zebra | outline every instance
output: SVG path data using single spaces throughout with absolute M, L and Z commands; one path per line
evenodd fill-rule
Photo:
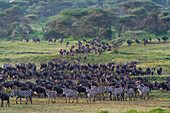
M 93 101 L 95 101 L 96 90 L 95 87 L 90 88 L 92 89 L 86 88 L 86 92 L 88 97 L 87 101 L 87 103 L 89 98 L 91 103 L 91 95 L 93 97 Z
M 129 88 L 125 88 L 126 96 L 126 100 L 128 95 L 129 96 L 129 100 L 133 100 L 131 99 L 135 96 L 134 95 L 135 92 L 133 88 L 127 89 Z M 134 100 L 135 100 L 135 99 L 134 98 Z
M 115 101 L 117 95 L 117 99 L 119 100 L 118 96 L 120 96 L 120 99 L 123 100 L 124 100 L 124 88 L 122 87 L 118 87 L 120 88 L 114 88 L 113 93 L 114 99 Z
M 31 102 L 32 105 L 32 96 L 31 98 L 32 91 L 26 90 L 26 91 L 12 90 L 11 97 L 15 96 L 15 95 L 19 96 L 16 98 L 16 104 L 18 104 L 17 99 L 20 98 L 20 105 L 21 103 L 21 98 L 26 98 L 26 105 L 28 101 L 28 96 Z
M 69 104 L 70 102 L 70 97 L 73 97 L 73 99 L 72 103 L 74 103 L 74 97 L 76 97 L 77 101 L 78 104 L 78 95 L 76 90 L 66 89 L 64 89 L 63 94 L 67 95 L 66 96 L 65 99 L 67 104 L 67 97 L 69 97 Z
M 47 103 L 50 103 L 50 98 L 53 104 L 54 103 L 55 103 L 55 102 L 57 95 L 56 91 L 47 91 L 46 94 L 48 96 L 49 102 Z M 54 98 L 54 102 L 53 101 L 52 98 Z
M 110 86 L 111 87 L 106 87 L 106 90 L 104 90 L 110 94 L 110 97 L 109 95 L 110 99 L 111 101 L 112 99 L 112 95 L 114 91 L 114 88 Z
M 88 93 L 88 100 L 89 98 L 91 103 L 91 96 L 93 96 L 93 101 L 95 101 L 95 97 L 98 96 L 99 96 L 101 100 L 104 100 L 104 94 L 105 88 L 103 87 L 97 87 L 93 86 L 90 88 L 92 89 L 86 88 L 86 92 Z M 102 97 L 103 97 L 103 98 L 102 99 Z
M 144 99 L 145 99 L 145 95 L 146 93 L 149 101 L 149 94 L 150 90 L 148 86 L 143 86 L 139 84 L 140 85 L 137 85 L 138 90 L 141 98 L 141 100 L 143 95 L 144 95 Z
M 105 88 L 103 87 L 98 87 L 97 90 L 97 95 L 101 98 L 99 99 L 104 100 L 104 96 Z

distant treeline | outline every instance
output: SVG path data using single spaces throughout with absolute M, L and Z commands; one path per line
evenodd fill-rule
M 79 37 L 97 37 L 101 39 L 116 37 L 120 37 L 125 34 L 132 34 L 136 38 L 138 35 L 146 33 L 166 34 L 170 29 L 170 0 L 143 0 L 145 1 L 137 0 L 0 0 L 0 39 L 6 39 L 6 38 L 14 40 L 16 37 L 20 37 L 20 39 L 27 39 L 33 36 L 34 38 L 37 36 L 37 32 L 40 32 L 44 39 L 55 38 L 61 38 L 70 37 L 74 38 Z

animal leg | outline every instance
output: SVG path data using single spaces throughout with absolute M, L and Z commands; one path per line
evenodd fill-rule
M 1 107 L 3 107 L 3 100 L 2 98 Z
M 47 99 L 49 100 L 48 103 L 50 103 L 50 97 Z
M 28 97 L 26 97 L 26 103 L 25 103 L 26 105 L 28 101 Z
M 65 98 L 66 104 L 67 102 L 67 95 Z
M 69 104 L 70 102 L 70 96 L 69 98 Z
M 74 103 L 74 96 L 73 99 L 72 103 Z
M 22 101 L 20 96 L 20 103 L 21 105 L 21 101 Z
M 78 96 L 76 97 L 77 99 L 77 104 L 78 102 Z
M 54 103 L 57 103 L 55 102 L 56 98 L 57 97 L 54 97 Z
M 32 97 L 30 96 L 29 98 L 31 102 L 32 105 Z
M 147 93 L 148 101 L 149 99 L 149 93 Z
M 16 100 L 16 104 L 18 104 L 17 99 L 20 97 L 17 97 Z

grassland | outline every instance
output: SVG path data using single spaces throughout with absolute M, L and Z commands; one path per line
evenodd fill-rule
M 85 99 L 80 99 L 79 105 L 75 103 L 73 104 L 66 104 L 64 99 L 57 99 L 57 104 L 48 104 L 48 99 L 43 99 L 33 98 L 33 106 L 29 103 L 28 105 L 22 104 L 15 105 L 15 98 L 11 98 L 11 107 L 9 108 L 5 107 L 0 109 L 0 113 L 23 113 L 27 112 L 32 113 L 72 113 L 94 113 L 98 112 L 102 110 L 111 113 L 126 112 L 127 110 L 134 109 L 141 111 L 147 111 L 156 108 L 160 108 L 170 110 L 170 92 L 167 93 L 159 91 L 152 91 L 150 94 L 151 99 L 146 101 L 145 100 L 127 101 L 106 101 L 102 102 L 100 101 L 89 103 L 87 103 Z M 136 45 L 134 42 L 130 48 L 125 42 L 120 48 L 118 53 L 110 52 L 106 52 L 99 55 L 89 54 L 86 61 L 82 60 L 79 62 L 87 64 L 88 62 L 93 63 L 105 63 L 110 62 L 121 63 L 125 63 L 133 61 L 137 61 L 137 67 L 141 67 L 145 69 L 147 67 L 155 66 L 157 68 L 162 66 L 164 75 L 157 76 L 159 75 L 150 76 L 152 75 L 143 76 L 145 77 L 149 77 L 149 81 L 153 82 L 156 81 L 161 82 L 166 80 L 166 77 L 170 77 L 170 41 L 166 43 L 162 42 L 158 44 L 159 43 L 155 40 L 150 44 L 148 44 L 145 48 L 142 44 Z M 39 67 L 42 62 L 46 63 L 50 61 L 56 60 L 66 60 L 70 62 L 76 61 L 78 55 L 75 55 L 73 59 L 59 56 L 59 50 L 64 48 L 68 51 L 70 46 L 77 42 L 70 39 L 66 39 L 68 40 L 64 40 L 64 43 L 61 45 L 57 43 L 49 43 L 46 41 L 42 41 L 39 43 L 32 43 L 34 42 L 25 43 L 18 41 L 13 42 L 9 41 L 0 41 L 0 65 L 4 64 L 5 62 L 14 65 L 20 63 L 34 63 Z M 69 47 L 66 47 L 65 42 L 70 41 Z M 24 103 L 26 101 L 23 99 Z
M 170 99 L 160 99 L 162 98 L 157 99 L 145 100 L 127 101 L 106 101 L 102 102 L 100 101 L 89 103 L 87 103 L 85 99 L 80 99 L 79 103 L 65 103 L 65 102 L 64 98 L 59 100 L 60 99 L 57 99 L 57 103 L 53 104 L 48 104 L 48 100 L 47 99 L 43 99 L 33 98 L 33 104 L 28 103 L 28 105 L 25 105 L 25 99 L 23 99 L 23 101 L 21 105 L 19 104 L 15 104 L 15 98 L 11 98 L 11 106 L 10 108 L 6 107 L 0 109 L 0 112 L 3 113 L 27 113 L 25 112 L 34 113 L 96 113 L 103 110 L 103 111 L 107 111 L 110 113 L 120 113 L 125 112 L 131 109 L 135 109 L 141 111 L 146 111 L 157 108 L 161 108 L 166 110 L 170 110 Z
M 121 63 L 125 63 L 133 61 L 137 61 L 138 63 L 137 67 L 140 67 L 139 66 L 143 68 L 154 66 L 158 68 L 158 67 L 162 67 L 163 69 L 163 73 L 169 74 L 170 72 L 170 41 L 166 43 L 162 42 L 158 44 L 159 43 L 155 40 L 150 44 L 149 44 L 145 47 L 144 48 L 143 44 L 136 45 L 134 42 L 131 47 L 128 47 L 126 43 L 123 44 L 119 49 L 119 53 L 109 52 L 105 52 L 100 55 L 96 55 L 92 54 L 87 55 L 87 60 L 85 61 L 79 61 L 82 63 L 89 63 L 87 62 L 94 63 L 105 63 L 110 62 Z M 41 62 L 48 62 L 53 60 L 56 59 L 66 60 L 72 62 L 77 60 L 78 55 L 75 55 L 73 59 L 59 56 L 59 50 L 64 48 L 65 49 L 69 50 L 70 46 L 76 43 L 76 41 L 71 41 L 71 39 L 67 39 L 71 42 L 70 43 L 69 47 L 66 47 L 65 43 L 65 39 L 64 44 L 61 45 L 57 43 L 48 43 L 47 41 L 43 41 L 39 43 L 35 43 L 31 42 L 27 43 L 24 43 L 20 41 L 12 42 L 8 41 L 1 41 L 0 44 L 0 65 L 1 65 L 6 62 L 7 63 L 14 65 L 14 64 L 23 63 L 34 63 L 39 66 Z

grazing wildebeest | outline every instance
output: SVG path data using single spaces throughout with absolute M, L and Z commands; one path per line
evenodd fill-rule
M 16 95 L 17 95 L 16 102 L 16 104 L 18 104 L 17 99 L 20 98 L 20 105 L 21 103 L 21 98 L 26 98 L 27 102 L 26 100 L 26 105 L 28 101 L 28 97 L 30 100 L 32 105 L 32 99 L 31 94 L 32 96 L 32 91 L 26 90 L 28 91 L 26 91 L 12 90 L 11 97 L 15 96 Z
M 140 43 L 138 39 L 135 39 L 135 41 L 138 45 Z
M 157 38 L 158 42 L 160 42 L 160 38 Z
M 63 91 L 62 87 L 54 87 L 54 91 L 56 91 L 58 96 L 59 96 L 60 99 L 63 93 Z
M 66 44 L 67 47 L 69 45 L 69 41 L 67 41 Z
M 0 97 L 2 101 L 1 103 L 1 107 L 3 107 L 3 101 L 6 100 L 7 100 L 6 108 L 8 106 L 10 106 L 9 97 L 10 96 L 4 93 L 0 93 Z
M 131 40 L 127 40 L 127 44 L 129 45 L 129 48 L 132 43 L 132 41 Z
M 69 98 L 69 104 L 70 102 L 70 97 L 73 97 L 73 99 L 72 103 L 74 103 L 74 97 L 76 97 L 77 101 L 78 104 L 78 95 L 76 90 L 66 89 L 64 89 L 63 94 L 67 95 L 66 96 L 65 99 L 67 104 L 67 98 Z
M 162 36 L 162 39 L 165 43 L 167 39 L 168 41 L 168 37 L 164 36 L 163 38 Z
M 149 101 L 149 94 L 150 90 L 148 86 L 143 86 L 139 84 L 140 85 L 137 85 L 138 90 L 141 98 L 141 100 L 143 95 L 145 100 L 145 95 L 146 93 Z
M 55 102 L 57 95 L 58 94 L 54 91 L 47 91 L 46 94 L 47 95 L 49 100 L 48 103 L 50 103 L 50 98 L 52 102 L 52 103 L 56 103 Z M 54 101 L 52 100 L 54 97 Z
M 80 86 L 77 87 L 78 95 L 79 97 L 79 94 L 82 98 L 81 92 L 86 94 L 86 88 L 80 85 Z
M 162 71 L 162 70 L 161 66 L 157 71 L 157 74 L 160 75 L 161 75 Z

